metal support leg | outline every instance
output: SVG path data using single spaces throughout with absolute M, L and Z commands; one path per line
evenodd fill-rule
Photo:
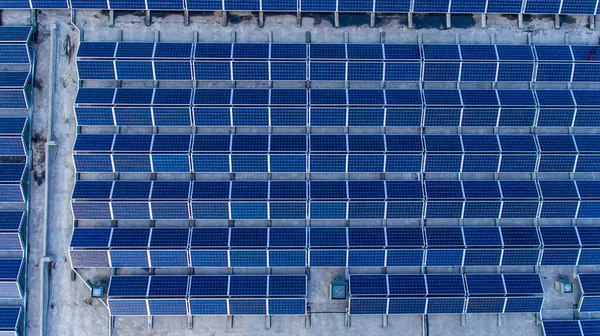
M 146 26 L 150 26 L 151 24 L 151 11 L 146 11 L 145 20 L 145 22 Z
M 481 18 L 481 26 L 482 28 L 486 28 L 487 26 L 487 17 L 485 13 L 482 13 Z
M 446 15 L 446 28 L 451 28 L 452 26 L 451 19 L 451 15 L 452 14 L 448 13 Z
M 148 316 L 148 329 L 152 329 L 153 327 L 153 318 L 152 316 Z
M 339 28 L 339 12 L 335 12 L 334 15 L 334 24 L 335 28 Z
M 189 315 L 191 316 L 188 316 L 188 329 L 193 329 L 193 316 Z
M 265 317 L 265 327 L 267 330 L 271 328 L 271 317 L 272 316 L 268 315 L 266 316 Z
M 382 315 L 382 326 L 383 328 L 387 328 L 388 326 L 388 315 Z
M 310 307 L 307 307 L 307 314 L 305 316 L 305 328 L 310 328 L 311 324 L 311 311 Z
M 225 28 L 227 26 L 228 22 L 228 13 L 227 11 L 223 11 L 222 14 L 222 24 Z
M 554 16 L 554 23 L 555 29 L 560 29 L 560 15 L 556 14 Z
M 262 11 L 259 12 L 259 17 L 258 22 L 260 28 L 264 27 L 264 12 Z
M 185 26 L 189 26 L 190 24 L 190 20 L 189 11 L 185 10 L 187 11 L 184 11 L 184 24 Z
M 296 17 L 296 23 L 297 27 L 301 27 L 302 25 L 302 15 L 300 11 L 298 11 Z
M 595 15 L 590 15 L 589 18 L 589 24 L 590 30 L 595 30 L 595 27 L 596 19 Z
M 414 13 L 410 12 L 408 14 L 408 28 L 411 29 L 413 28 L 413 14 Z
M 376 16 L 374 12 L 370 13 L 370 27 L 373 28 L 375 27 L 376 23 Z
M 109 25 L 110 27 L 114 27 L 115 23 L 115 17 L 114 10 L 110 10 L 109 13 Z
M 460 323 L 461 327 L 465 327 L 467 325 L 466 314 L 461 314 Z
M 233 329 L 234 325 L 234 317 L 232 316 L 228 316 L 228 322 L 229 328 Z
M 523 23 L 523 15 L 524 14 L 520 13 L 518 15 L 518 27 L 519 29 L 523 29 L 524 24 Z
M 497 324 L 500 328 L 501 327 L 504 325 L 504 315 L 502 314 L 498 314 L 497 317 Z

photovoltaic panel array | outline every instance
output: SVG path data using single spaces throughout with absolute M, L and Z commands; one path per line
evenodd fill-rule
M 68 2 L 64 0 L 33 0 L 29 1 L 21 0 L 0 0 L 0 7 L 10 9 L 14 8 L 29 9 L 81 9 L 146 10 L 191 11 L 254 11 L 277 12 L 333 12 L 366 13 L 370 12 L 381 13 L 450 13 L 531 14 L 567 14 L 590 15 L 596 14 L 597 0 L 576 1 L 568 0 L 560 2 L 554 1 L 549 3 L 535 0 L 518 0 L 509 2 L 496 0 L 454 1 L 445 0 L 432 2 L 423 0 L 408 1 L 370 0 L 353 1 L 345 0 L 330 0 L 316 1 L 306 0 L 301 2 L 289 1 L 256 0 L 240 2 L 235 0 L 213 1 L 190 0 L 146 1 L 125 2 L 121 0 L 72 0 Z

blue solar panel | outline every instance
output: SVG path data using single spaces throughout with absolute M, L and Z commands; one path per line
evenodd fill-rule
M 346 267 L 347 265 L 346 261 L 347 257 L 347 250 L 319 250 L 311 249 L 310 254 L 310 260 L 309 262 L 311 267 Z
M 108 305 L 111 316 L 143 316 L 148 315 L 148 311 L 147 304 L 145 300 L 120 299 L 119 300 L 113 299 L 108 299 Z
M 504 199 L 512 199 L 510 198 L 519 199 L 535 199 L 539 198 L 535 181 L 526 181 L 504 180 L 499 182 L 502 190 L 502 194 Z
M 543 329 L 545 336 L 581 336 L 582 334 L 579 323 L 579 321 L 566 320 L 564 321 L 543 321 Z
M 434 90 L 430 89 L 428 90 L 423 90 L 425 102 L 426 105 L 456 106 L 461 106 L 462 104 L 459 90 Z
M 464 312 L 465 298 L 429 298 L 427 304 L 427 314 L 461 314 Z
M 563 266 L 576 265 L 579 255 L 579 249 L 544 249 L 541 260 L 539 265 L 554 265 Z
M 462 152 L 463 150 L 461 138 L 459 135 L 433 135 L 429 134 L 424 136 L 425 146 L 427 152 Z
M 501 106 L 536 106 L 536 102 L 532 90 L 497 90 L 498 97 L 500 102 Z
M 150 276 L 112 276 L 110 280 L 108 291 L 108 297 L 137 297 L 146 298 L 148 291 L 148 285 L 150 280 Z
M 351 274 L 349 277 L 349 288 L 350 296 L 388 296 L 387 276 L 382 274 L 373 275 Z
M 427 299 L 423 298 L 404 298 L 400 299 L 389 299 L 388 314 L 425 314 Z
M 504 309 L 505 302 L 506 298 L 469 298 L 468 301 L 466 311 L 468 313 L 503 313 Z
M 502 275 L 498 274 L 466 274 L 465 279 L 469 296 L 484 296 L 505 295 L 505 290 Z
M 505 308 L 504 313 L 540 313 L 544 299 L 543 297 L 508 297 Z
M 438 250 L 433 249 L 427 250 L 425 266 L 429 267 L 433 267 L 437 266 L 442 267 L 459 267 L 463 266 L 464 254 L 464 250 Z
M 155 43 L 154 58 L 157 59 L 189 59 L 192 57 L 192 53 L 193 43 Z M 167 0 L 168 2 L 172 2 L 177 3 L 177 0 Z M 163 1 L 161 0 L 150 0 L 153 1 Z M 150 2 L 149 5 L 150 8 Z
M 24 44 L 2 44 L 0 47 L 0 64 L 26 64 L 30 63 L 28 47 Z
M 191 299 L 189 302 L 190 310 L 190 314 L 195 315 L 227 315 L 227 300 L 208 299 L 196 300 Z
M 544 180 L 538 182 L 540 189 L 541 194 L 543 199 L 578 199 L 578 194 L 577 189 L 574 181 L 548 181 Z
M 387 314 L 387 299 L 371 299 L 369 298 L 365 299 L 355 298 L 351 298 L 350 301 L 350 308 L 349 310 L 350 314 L 369 315 L 383 315 Z
M 187 300 L 183 299 L 175 300 L 166 300 L 148 300 L 149 315 L 160 316 L 183 316 L 187 315 Z
M 3 26 L 0 30 L 0 41 L 5 42 L 28 42 L 32 32 L 32 27 L 28 26 Z M 6 8 L 10 8 L 7 5 Z
M 453 0 L 451 4 L 450 12 L 455 13 L 474 13 L 485 12 L 486 5 L 486 1 L 480 0 Z
M 269 315 L 302 315 L 306 314 L 306 308 L 307 304 L 305 299 L 270 299 L 268 302 L 268 311 Z
M 171 268 L 169 267 L 178 268 L 184 268 L 189 267 L 188 262 L 188 254 L 186 250 L 178 251 L 172 251 L 154 250 L 150 252 L 150 259 L 152 267 L 156 267 Z
M 189 276 L 151 276 L 151 279 L 149 283 L 149 289 L 148 287 L 147 297 L 185 297 L 187 294 Z
M 461 199 L 464 197 L 463 194 L 462 186 L 460 181 L 425 181 L 425 185 L 426 197 L 429 199 Z
M 591 295 L 600 294 L 600 274 L 592 273 L 579 273 L 578 276 L 583 295 Z

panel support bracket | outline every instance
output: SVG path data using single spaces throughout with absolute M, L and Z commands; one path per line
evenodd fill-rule
M 446 13 L 446 27 L 447 29 L 452 28 L 451 15 L 450 13 Z
M 260 28 L 263 28 L 264 26 L 264 12 L 262 11 L 259 12 L 258 20 L 258 24 Z
M 373 28 L 375 27 L 376 23 L 376 16 L 375 12 L 371 12 L 370 15 L 370 27 Z
M 589 26 L 590 30 L 595 30 L 596 18 L 596 16 L 594 15 L 590 15 L 589 18 Z
M 110 27 L 114 27 L 115 23 L 115 15 L 114 10 L 110 10 L 109 13 L 109 25 Z
M 339 28 L 340 24 L 339 19 L 339 12 L 335 12 L 334 15 L 334 26 L 335 28 Z
M 297 27 L 301 27 L 302 25 L 302 15 L 300 11 L 298 11 L 296 15 L 296 23 Z
M 467 325 L 467 321 L 466 314 L 461 314 L 460 317 L 460 325 L 461 327 L 465 327 Z
M 188 316 L 188 329 L 193 329 L 193 316 L 189 315 L 191 316 Z
M 265 327 L 267 330 L 271 329 L 271 317 L 270 315 L 266 315 L 265 318 Z
M 149 11 L 146 11 L 145 16 L 145 24 L 146 26 L 150 26 L 151 24 L 151 11 L 147 10 Z
M 554 25 L 555 29 L 560 29 L 560 16 L 559 14 L 555 14 L 554 17 Z
M 189 11 L 185 10 L 184 13 L 184 24 L 185 26 L 189 26 L 190 24 L 190 16 Z
M 228 13 L 227 11 L 223 11 L 222 14 L 222 23 L 223 27 L 226 27 L 228 23 Z
M 481 27 L 483 28 L 487 28 L 487 15 L 484 13 L 482 13 L 481 16 Z
M 520 13 L 518 15 L 518 29 L 523 29 L 524 25 L 523 20 L 523 15 L 524 14 Z
M 413 14 L 414 13 L 410 12 L 408 14 L 408 21 L 407 19 L 408 24 L 408 28 L 411 29 L 414 27 L 413 22 Z

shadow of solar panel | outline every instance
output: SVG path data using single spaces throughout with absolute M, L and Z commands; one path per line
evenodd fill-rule
M 387 314 L 387 299 L 363 298 L 351 298 L 350 301 L 349 313 L 359 315 L 383 315 Z
M 223 267 L 229 267 L 228 256 L 228 251 L 219 251 L 197 250 L 191 250 L 190 255 L 191 267 L 204 267 L 208 268 Z
M 164 268 L 184 268 L 189 267 L 188 262 L 188 255 L 187 251 L 174 251 L 154 250 L 150 250 L 150 263 L 153 268 L 159 267 Z

